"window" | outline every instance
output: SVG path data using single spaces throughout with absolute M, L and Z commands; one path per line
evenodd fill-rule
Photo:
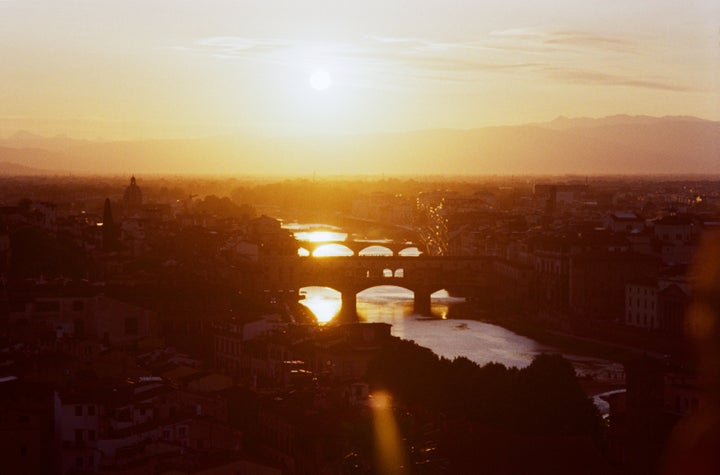
M 96 440 L 96 432 L 93 430 L 88 430 L 87 440 Z
M 82 405 L 76 405 L 75 408 L 75 415 L 78 416 L 82 416 L 83 414 Z
M 93 455 L 89 455 L 87 458 L 87 462 L 88 466 L 92 467 L 94 464 L 94 459 Z
M 75 442 L 78 443 L 78 444 L 83 442 L 83 430 L 81 429 L 75 429 L 74 433 L 75 437 Z
M 81 457 L 76 457 L 75 462 L 76 467 L 82 467 L 83 465 L 83 458 Z
M 72 304 L 72 310 L 75 311 L 83 311 L 85 308 L 85 304 L 83 301 L 79 300 L 75 300 Z
M 91 416 L 94 416 L 95 414 L 95 405 L 88 405 L 87 410 L 87 414 Z

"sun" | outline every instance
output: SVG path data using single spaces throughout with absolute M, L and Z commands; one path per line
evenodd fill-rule
M 329 88 L 333 85 L 333 81 L 331 75 L 325 70 L 320 69 L 314 71 L 309 77 L 309 83 L 312 88 L 317 91 L 323 91 Z

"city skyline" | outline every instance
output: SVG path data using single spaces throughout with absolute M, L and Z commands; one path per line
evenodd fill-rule
M 714 2 L 653 2 L 652 12 L 644 2 L 533 2 L 479 4 L 475 2 L 297 2 L 87 1 L 60 2 L 0 0 L 0 58 L 8 67 L 0 78 L 0 99 L 5 105 L 0 120 L 0 137 L 22 129 L 46 135 L 63 134 L 79 138 L 131 139 L 142 138 L 180 138 L 239 133 L 280 136 L 384 133 L 425 129 L 460 129 L 550 121 L 556 116 L 597 117 L 619 114 L 663 116 L 690 115 L 720 121 L 717 56 L 720 33 L 714 19 L 720 17 L 720 7 Z

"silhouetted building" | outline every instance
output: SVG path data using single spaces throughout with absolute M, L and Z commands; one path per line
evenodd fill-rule
M 643 276 L 656 272 L 659 267 L 659 263 L 656 257 L 631 252 L 589 251 L 571 257 L 569 265 L 569 303 L 571 313 L 578 317 L 598 320 L 621 321 L 625 320 L 626 284 L 632 281 L 636 281 Z
M 616 212 L 607 216 L 605 220 L 605 228 L 616 233 L 623 233 L 640 232 L 645 229 L 645 220 L 635 213 L 628 213 Z
M 626 284 L 626 291 L 625 322 L 627 325 L 651 329 L 657 329 L 661 326 L 658 317 L 658 297 L 659 291 L 656 279 L 648 278 L 642 278 Z
M 668 366 L 662 362 L 647 358 L 641 358 L 625 364 L 627 387 L 626 392 L 613 395 L 607 398 L 610 405 L 610 429 L 609 433 L 610 455 L 613 460 L 626 466 L 624 473 L 643 474 L 659 473 L 659 469 L 667 452 L 667 446 L 671 433 L 678 422 L 683 418 L 695 413 L 708 405 L 708 397 L 696 374 Z
M 670 243 L 676 245 L 689 243 L 694 233 L 693 219 L 690 215 L 684 214 L 668 215 L 654 222 L 654 232 L 656 237 L 664 243 Z
M 125 190 L 123 198 L 123 203 L 124 207 L 127 212 L 139 211 L 142 206 L 143 201 L 142 192 L 140 188 L 136 182 L 136 178 L 132 175 L 130 182 L 130 184 Z
M 9 271 L 11 253 L 10 238 L 8 229 L 3 219 L 0 219 L 0 280 L 3 280 L 2 285 L 4 285 L 4 280 L 8 271 Z
M 104 205 L 103 220 L 102 239 L 103 251 L 114 251 L 118 249 L 118 229 L 114 221 L 112 211 L 110 199 L 106 198 Z
M 681 286 L 675 284 L 671 284 L 659 292 L 658 300 L 659 318 L 661 330 L 670 335 L 679 338 L 685 337 L 686 331 L 686 327 L 685 323 L 688 310 L 690 306 L 691 299 L 689 295 Z

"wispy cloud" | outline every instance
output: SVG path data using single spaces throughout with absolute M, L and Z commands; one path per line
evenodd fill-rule
M 631 87 L 672 91 L 689 91 L 688 87 L 663 78 L 640 78 L 627 66 L 637 63 L 638 43 L 625 38 L 573 30 L 542 30 L 527 28 L 494 31 L 482 38 L 469 41 L 438 41 L 426 38 L 381 36 L 368 36 L 353 42 L 315 42 L 276 38 L 251 38 L 228 36 L 206 38 L 198 41 L 193 49 L 224 58 L 236 58 L 291 66 L 303 62 L 319 61 L 323 63 L 342 65 L 350 71 L 367 73 L 380 72 L 404 82 L 408 77 L 431 82 L 447 81 L 472 83 L 487 74 L 505 74 L 522 75 L 530 80 L 550 80 L 576 84 Z M 596 56 L 600 51 L 605 52 L 602 63 L 597 61 Z
M 534 52 L 541 50 L 557 50 L 561 48 L 568 50 L 592 50 L 611 51 L 627 53 L 637 53 L 637 40 L 632 40 L 625 37 L 613 36 L 575 30 L 544 30 L 532 28 L 513 28 L 515 29 L 497 30 L 490 33 L 488 45 L 496 48 L 523 49 Z
M 293 41 L 284 39 L 268 39 L 248 38 L 232 36 L 222 36 L 202 39 L 197 44 L 202 50 L 211 52 L 214 56 L 223 57 L 227 57 L 258 56 L 281 51 L 293 46 Z
M 623 38 L 601 35 L 578 31 L 554 31 L 545 35 L 541 41 L 546 44 L 557 44 L 583 48 L 591 48 L 607 50 L 615 50 L 627 52 L 636 52 L 636 42 Z
M 594 71 L 590 71 L 575 69 L 570 69 L 555 67 L 546 67 L 541 69 L 547 77 L 568 83 L 592 85 L 617 86 L 635 87 L 680 92 L 688 92 L 696 89 L 683 85 L 677 84 L 667 81 L 639 78 L 621 75 L 617 75 Z

